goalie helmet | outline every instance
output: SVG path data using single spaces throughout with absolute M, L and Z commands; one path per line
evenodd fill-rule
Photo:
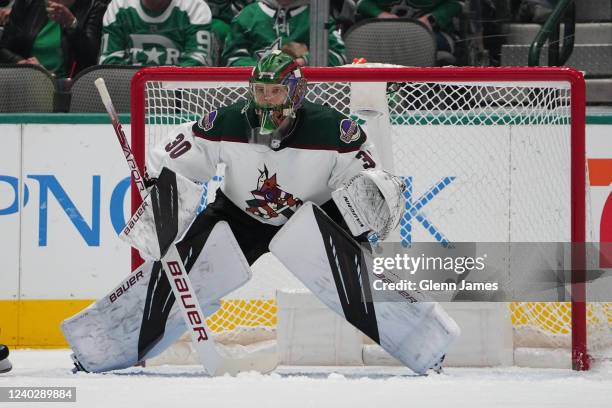
M 265 56 L 258 62 L 251 75 L 249 88 L 251 101 L 259 118 L 260 124 L 259 135 L 270 135 L 276 132 L 277 142 L 271 141 L 272 148 L 278 148 L 280 144 L 279 136 L 280 128 L 295 117 L 295 113 L 303 104 L 306 88 L 306 82 L 302 74 L 300 67 L 291 56 L 280 51 L 276 50 Z

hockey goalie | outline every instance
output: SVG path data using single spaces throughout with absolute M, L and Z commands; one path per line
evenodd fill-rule
M 398 224 L 403 212 L 403 184 L 400 179 L 378 168 L 376 155 L 363 130 L 357 123 L 331 108 L 305 101 L 306 81 L 299 66 L 292 57 L 280 51 L 273 51 L 258 62 L 251 75 L 248 99 L 205 114 L 200 120 L 180 126 L 150 152 L 149 171 L 156 181 L 145 200 L 123 231 L 122 238 L 138 249 L 146 262 L 107 296 L 62 324 L 62 329 L 73 351 L 76 367 L 92 373 L 124 368 L 158 355 L 187 330 L 160 261 L 171 244 L 176 246 L 206 316 L 218 309 L 219 299 L 246 282 L 250 276 L 250 267 L 261 255 L 270 251 L 326 305 L 375 341 L 394 357 L 418 374 L 439 368 L 446 352 L 460 332 L 454 321 L 435 303 L 398 293 L 398 302 L 376 302 L 371 299 L 367 276 L 368 235 L 384 239 Z M 196 215 L 202 190 L 199 184 L 213 178 L 220 163 L 225 165 L 224 181 L 213 202 Z M 161 208 L 162 217 L 151 208 Z

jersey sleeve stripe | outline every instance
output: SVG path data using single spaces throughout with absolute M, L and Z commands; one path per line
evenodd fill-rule
M 346 63 L 346 59 L 344 55 L 341 54 L 331 50 L 329 50 L 329 54 L 336 57 L 341 64 L 345 64 Z
M 196 137 L 210 141 L 220 142 L 222 141 L 240 143 L 247 143 L 248 141 L 244 139 L 238 137 L 232 136 L 212 135 L 208 134 L 199 126 L 197 122 L 192 127 L 193 133 Z
M 331 151 L 335 151 L 339 153 L 347 153 L 356 152 L 360 150 L 360 146 L 348 146 L 345 148 L 337 146 L 321 144 L 291 144 L 286 147 L 289 148 L 301 149 L 310 150 L 318 150 Z
M 104 64 L 106 60 L 113 58 L 121 58 L 121 59 L 125 58 L 125 51 L 121 50 L 122 51 L 117 51 L 107 55 L 102 54 L 100 57 L 99 62 L 99 64 Z
M 176 7 L 185 12 L 186 12 L 190 23 L 197 25 L 202 25 L 209 24 L 212 19 L 212 14 L 209 6 L 206 2 L 202 1 L 186 0 L 182 0 L 176 3 Z
M 189 54 L 186 56 L 197 61 L 202 65 L 207 66 L 205 65 L 210 65 L 206 59 L 206 55 L 204 53 L 198 52 L 193 52 Z
M 103 17 L 103 26 L 107 26 L 112 24 L 115 23 L 117 16 L 118 13 L 120 8 L 126 6 L 122 3 L 124 2 L 116 1 L 112 1 L 108 6 Z

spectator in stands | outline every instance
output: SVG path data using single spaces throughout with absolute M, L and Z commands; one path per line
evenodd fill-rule
M 462 10 L 462 2 L 457 0 L 359 0 L 357 4 L 357 12 L 361 17 L 370 18 L 413 18 L 417 19 L 435 33 L 438 49 L 440 51 L 445 51 L 453 54 L 457 37 L 456 31 L 453 25 L 453 19 L 461 14 Z
M 212 25 L 211 30 L 217 37 L 219 41 L 223 44 L 227 35 L 230 30 L 230 25 L 233 18 L 237 16 L 244 7 L 254 2 L 256 0 L 206 0 L 212 12 Z
M 297 58 L 300 64 L 308 64 L 309 56 L 310 28 L 310 17 L 309 0 L 261 0 L 244 8 L 240 14 L 232 21 L 231 29 L 226 41 L 222 57 L 224 63 L 229 66 L 254 66 L 261 56 L 274 49 L 281 49 Z M 329 18 L 328 65 L 333 66 L 345 64 L 345 47 L 333 19 Z
M 99 47 L 102 19 L 107 4 L 107 0 L 18 0 L 14 5 L 0 43 L 0 63 L 32 64 L 42 66 L 59 78 L 71 77 L 77 72 L 96 63 Z
M 559 0 L 521 0 L 518 6 L 517 15 L 520 22 L 542 24 L 546 21 L 551 14 L 558 1 Z
M 501 48 L 504 36 L 504 25 L 501 23 L 509 21 L 509 0 L 469 0 L 464 7 L 460 25 L 460 36 L 463 40 L 460 47 L 456 50 L 456 54 L 462 53 L 457 57 L 464 57 L 457 63 L 461 65 L 485 66 L 488 65 L 499 66 L 500 60 Z
M 14 0 L 0 0 L 0 26 L 4 26 L 8 21 L 8 19 L 12 9 L 12 5 L 14 2 Z
M 330 0 L 330 14 L 336 22 L 338 28 L 342 33 L 346 32 L 351 25 L 355 23 L 356 11 L 356 5 L 355 0 Z
M 103 26 L 101 64 L 134 65 L 145 65 L 214 66 L 212 49 L 211 24 L 211 12 L 206 2 L 199 0 L 112 0 L 104 17 Z
M 254 2 L 256 0 L 206 0 L 211 10 L 212 16 L 211 31 L 214 38 L 214 44 L 213 51 L 216 61 L 220 60 L 221 54 L 227 35 L 229 34 L 231 21 L 237 16 L 244 7 Z

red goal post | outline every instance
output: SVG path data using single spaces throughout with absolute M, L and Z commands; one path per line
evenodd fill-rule
M 586 239 L 586 212 L 585 208 L 586 186 L 585 141 L 585 85 L 583 75 L 578 71 L 567 68 L 543 67 L 505 67 L 499 68 L 461 67 L 421 68 L 397 67 L 372 67 L 364 68 L 347 66 L 332 68 L 304 68 L 303 72 L 309 83 L 425 83 L 437 85 L 426 92 L 430 94 L 442 86 L 457 84 L 490 84 L 493 88 L 497 84 L 531 84 L 562 83 L 567 85 L 570 136 L 569 147 L 571 152 L 570 199 L 571 213 L 569 223 L 572 243 L 584 243 Z M 184 83 L 186 87 L 195 84 L 238 83 L 247 84 L 252 68 L 203 67 L 191 68 L 169 67 L 151 67 L 140 70 L 132 80 L 131 126 L 132 148 L 142 171 L 144 165 L 147 140 L 148 98 L 156 93 L 147 91 L 148 83 Z M 586 264 L 583 246 L 574 245 L 571 261 L 572 268 L 571 303 L 571 349 L 572 367 L 577 370 L 589 369 L 590 361 L 587 351 L 587 322 L 586 293 L 584 281 Z M 136 209 L 140 203 L 139 191 L 132 185 L 132 210 Z M 133 259 L 136 265 L 140 260 L 136 253 Z M 175 104 L 167 109 L 177 109 Z M 193 112 L 200 115 L 205 112 Z

